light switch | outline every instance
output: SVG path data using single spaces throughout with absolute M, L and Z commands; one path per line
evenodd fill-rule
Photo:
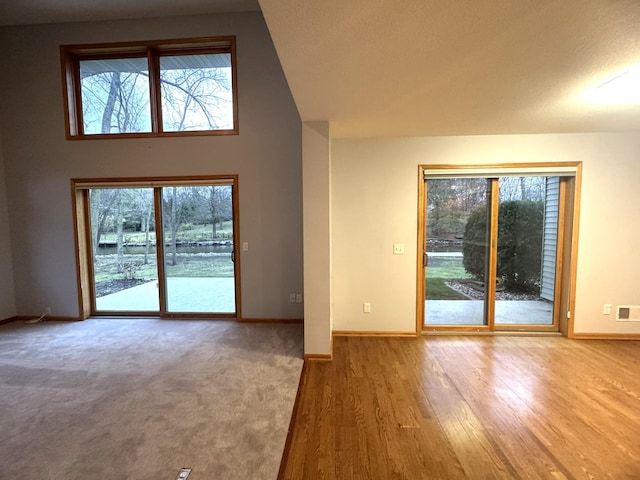
M 244 251 L 248 251 L 249 249 L 249 243 L 247 242 L 243 242 L 242 245 L 242 250 Z

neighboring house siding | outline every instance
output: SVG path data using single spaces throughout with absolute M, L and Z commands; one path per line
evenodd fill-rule
M 541 279 L 541 298 L 551 301 L 554 301 L 554 292 L 556 269 L 556 260 L 558 229 L 558 214 L 560 177 L 548 177 L 546 182 L 545 211 L 543 234 L 542 266 Z

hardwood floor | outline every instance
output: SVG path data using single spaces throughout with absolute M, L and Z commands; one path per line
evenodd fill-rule
M 569 340 L 557 337 L 440 337 L 421 338 L 335 337 L 333 362 L 306 362 L 288 443 L 280 470 L 279 479 L 551 479 L 640 479 L 640 341 Z

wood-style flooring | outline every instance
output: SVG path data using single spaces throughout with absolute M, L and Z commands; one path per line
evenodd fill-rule
M 569 340 L 561 337 L 439 337 L 420 338 L 334 337 L 334 361 L 312 361 L 305 364 L 292 424 L 279 475 L 280 479 L 601 479 L 640 479 L 640 341 Z

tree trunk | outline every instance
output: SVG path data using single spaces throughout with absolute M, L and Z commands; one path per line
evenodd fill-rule
M 109 95 L 105 107 L 102 118 L 101 133 L 110 133 L 111 129 L 111 125 L 112 117 L 115 106 L 116 99 L 121 86 L 120 72 L 113 72 L 110 85 L 109 91 Z
M 523 201 L 528 199 L 528 197 L 526 189 L 525 179 L 524 177 L 520 177 L 520 181 L 521 199 Z
M 143 218 L 145 238 L 144 264 L 144 265 L 148 265 L 149 243 L 149 229 L 150 217 L 150 213 L 146 213 L 144 218 Z
M 101 190 L 96 189 L 89 192 L 90 198 L 89 200 L 90 210 L 92 237 L 92 249 L 94 263 L 97 255 L 101 232 L 100 231 L 100 221 L 99 217 L 100 209 L 100 200 Z
M 123 245 L 124 241 L 123 228 L 124 218 L 122 202 L 120 192 L 118 192 L 118 198 L 116 204 L 117 212 L 116 217 L 117 221 L 116 230 L 117 256 L 117 273 L 125 273 L 124 262 L 124 256 Z
M 209 199 L 210 213 L 212 224 L 212 240 L 215 240 L 217 235 L 216 224 L 216 218 L 215 187 L 210 187 L 210 194 Z
M 177 192 L 177 187 L 173 186 L 172 189 L 172 197 L 170 213 L 170 222 L 171 244 L 172 264 L 173 266 L 177 265 L 177 223 L 176 214 Z
M 106 201 L 102 189 L 95 189 L 91 191 L 90 206 L 92 237 L 92 250 L 94 262 L 96 261 L 99 246 L 104 229 L 105 224 L 108 216 L 111 211 L 111 205 L 102 205 Z

